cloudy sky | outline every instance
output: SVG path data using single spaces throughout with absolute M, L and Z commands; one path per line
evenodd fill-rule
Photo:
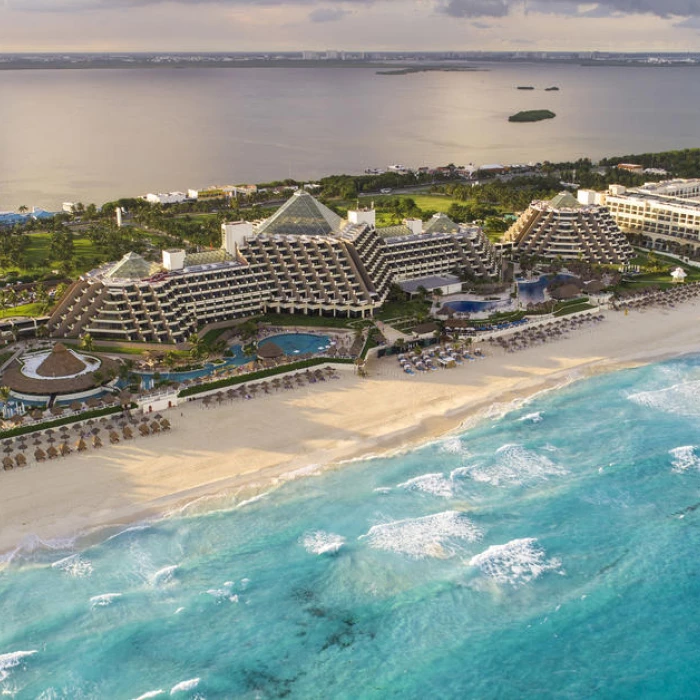
M 397 50 L 657 50 L 700 51 L 700 0 L 600 0 L 588 3 L 571 0 L 180 0 L 176 2 L 156 0 L 0 0 L 0 52 L 41 51 L 122 51 L 155 50 L 228 51 L 326 49 Z

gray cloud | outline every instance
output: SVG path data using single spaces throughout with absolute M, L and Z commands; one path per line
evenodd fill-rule
M 341 8 L 325 7 L 321 7 L 312 11 L 309 15 L 309 19 L 313 22 L 331 22 L 338 21 L 350 13 L 349 11 Z
M 439 11 L 452 17 L 462 18 L 487 17 L 504 17 L 509 13 L 510 5 L 507 0 L 447 0 L 438 5 Z

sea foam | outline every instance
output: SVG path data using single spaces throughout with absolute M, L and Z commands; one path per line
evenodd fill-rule
M 166 692 L 162 689 L 157 690 L 149 691 L 141 695 L 133 700 L 147 700 L 151 698 L 157 697 L 164 694 Z
M 162 568 L 154 573 L 150 578 L 150 582 L 152 586 L 158 586 L 165 585 L 173 581 L 175 571 L 179 568 L 179 565 L 171 565 Z
M 419 491 L 441 497 L 446 498 L 452 497 L 454 493 L 454 483 L 451 478 L 446 478 L 442 473 L 429 473 L 408 480 L 397 485 L 398 488 L 415 491 Z
M 90 603 L 92 608 L 102 607 L 106 607 L 112 604 L 116 600 L 122 597 L 122 593 L 108 593 L 90 597 Z
M 499 583 L 504 583 L 514 585 L 521 585 L 536 579 L 544 572 L 552 570 L 559 570 L 562 562 L 557 558 L 547 559 L 544 551 L 538 544 L 536 538 L 526 538 L 513 540 L 503 545 L 494 545 L 469 560 L 469 565 L 480 569 L 483 574 Z
M 3 681 L 8 678 L 10 669 L 17 667 L 22 663 L 22 660 L 37 653 L 37 650 L 33 650 L 29 651 L 18 651 L 0 655 L 0 681 Z
M 358 539 L 366 539 L 371 548 L 403 554 L 413 558 L 449 558 L 461 551 L 463 543 L 478 541 L 482 535 L 481 530 L 462 513 L 454 511 L 446 511 L 437 514 L 411 519 L 398 520 L 373 526 L 365 535 L 361 535 Z
M 51 564 L 52 568 L 57 569 L 70 576 L 77 578 L 89 577 L 93 571 L 92 563 L 78 554 L 73 554 Z
M 663 389 L 646 391 L 630 394 L 627 398 L 638 405 L 676 415 L 685 416 L 700 416 L 700 380 L 684 382 Z
M 673 458 L 672 462 L 673 470 L 677 472 L 684 472 L 690 469 L 700 469 L 700 456 L 696 455 L 696 446 L 689 445 L 691 446 L 680 446 L 669 451 L 669 453 Z
M 306 533 L 300 541 L 308 553 L 317 555 L 337 553 L 341 549 L 345 542 L 345 538 L 337 534 L 320 530 Z
M 470 478 L 476 482 L 487 483 L 493 486 L 512 485 L 522 485 L 536 481 L 546 481 L 549 477 L 566 475 L 567 470 L 547 457 L 517 444 L 505 444 L 496 450 L 494 463 L 488 464 L 476 464 L 458 468 L 451 473 L 451 478 Z
M 183 692 L 195 689 L 199 685 L 201 678 L 193 678 L 179 683 L 172 687 L 170 691 L 171 696 L 181 692 Z

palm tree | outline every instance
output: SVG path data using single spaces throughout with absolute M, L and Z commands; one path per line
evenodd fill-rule
M 27 212 L 28 211 L 28 207 L 25 205 L 21 205 L 18 210 L 19 212 L 19 213 L 23 214 Z
M 89 352 L 94 350 L 94 341 L 90 333 L 86 333 L 81 337 L 80 348 Z
M 202 357 L 206 354 L 206 347 L 204 341 L 197 333 L 194 333 L 189 336 L 188 341 L 191 346 L 190 354 L 194 359 L 198 359 Z
M 0 401 L 7 402 L 10 396 L 10 392 L 11 392 L 10 388 L 6 386 L 0 386 Z

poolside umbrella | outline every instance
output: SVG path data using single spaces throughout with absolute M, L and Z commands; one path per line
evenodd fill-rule
M 75 412 L 76 412 L 80 411 L 82 406 L 81 402 L 77 401 L 73 401 L 70 405 L 70 409 Z
M 114 403 L 117 399 L 111 394 L 107 394 L 103 397 L 102 401 L 106 404 L 110 405 Z
M 14 461 L 10 456 L 6 456 L 3 460 L 3 468 L 6 470 L 10 470 L 14 469 Z
M 273 342 L 268 342 L 258 348 L 257 355 L 259 359 L 265 360 L 274 359 L 282 357 L 285 353 L 280 347 L 280 346 Z
M 63 442 L 59 447 L 59 451 L 61 456 L 66 456 L 71 453 L 71 450 L 67 443 Z
M 47 453 L 48 459 L 52 459 L 57 458 L 59 454 L 57 449 L 52 445 L 48 448 Z
M 97 407 L 99 405 L 99 401 L 95 398 L 93 397 L 88 399 L 87 398 L 86 404 L 89 408 L 93 409 Z
M 55 404 L 57 405 L 52 406 L 50 410 L 51 414 L 55 416 L 60 416 L 63 412 L 63 408 L 59 405 Z
M 43 412 L 39 409 L 33 409 L 30 414 L 32 419 L 35 420 L 39 420 L 42 418 Z
M 120 402 L 122 406 L 126 406 L 130 405 L 132 399 L 132 395 L 129 391 L 125 389 L 120 392 L 118 396 Z
M 15 460 L 16 465 L 19 467 L 23 467 L 27 466 L 27 462 L 26 458 L 23 454 L 19 453 L 21 454 L 16 455 Z
M 16 425 L 20 425 L 23 421 L 24 420 L 24 416 L 17 414 L 13 416 L 12 416 L 10 420 Z
M 46 458 L 46 454 L 41 448 L 37 448 L 34 453 L 34 457 L 38 462 L 40 461 L 44 461 Z

